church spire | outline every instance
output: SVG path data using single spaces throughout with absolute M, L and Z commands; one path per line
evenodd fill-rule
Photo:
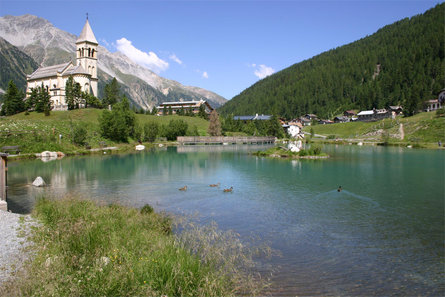
M 99 44 L 98 43 L 95 37 L 88 20 L 88 12 L 87 14 L 87 18 L 84 26 L 76 42 L 76 43 L 85 42 L 85 41 L 88 42 L 95 44 Z

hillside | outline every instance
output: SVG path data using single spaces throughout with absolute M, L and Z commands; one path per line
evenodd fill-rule
M 120 52 L 111 53 L 105 47 L 98 45 L 98 59 L 99 97 L 103 96 L 101 92 L 105 86 L 114 76 L 122 86 L 122 91 L 127 94 L 134 105 L 147 109 L 165 101 L 196 100 L 204 99 L 209 101 L 212 106 L 219 107 L 225 103 L 226 99 L 212 92 L 197 87 L 185 86 L 178 82 L 161 77 L 152 71 L 137 64 Z M 49 66 L 74 60 L 76 35 L 58 29 L 47 20 L 32 15 L 14 16 L 8 15 L 0 18 L 0 36 L 34 59 L 39 66 Z M 11 68 L 10 63 L 2 64 L 2 68 Z M 27 79 L 21 75 L 22 81 Z M 16 82 L 19 86 L 25 88 L 21 84 Z M 80 24 L 79 30 L 78 34 L 82 28 Z
M 347 45 L 326 52 L 285 69 L 256 83 L 231 100 L 219 109 L 221 113 L 239 115 L 261 113 L 268 114 L 273 113 L 287 118 L 291 118 L 308 113 L 313 113 L 325 118 L 331 117 L 348 109 L 368 109 L 402 104 L 407 112 L 411 113 L 421 107 L 422 102 L 436 97 L 438 93 L 445 85 L 444 39 L 445 25 L 445 4 L 443 3 L 411 19 L 406 18 L 379 30 L 374 34 Z
M 39 65 L 30 57 L 8 42 L 4 39 L 0 37 L 0 89 L 0 93 L 4 93 L 1 90 L 6 91 L 9 81 L 13 80 L 17 86 L 20 86 L 23 90 L 26 85 L 26 75 L 32 73 Z

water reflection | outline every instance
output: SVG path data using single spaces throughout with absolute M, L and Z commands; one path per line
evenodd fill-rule
M 177 213 L 199 213 L 198 218 L 203 224 L 215 220 L 222 229 L 232 229 L 244 236 L 256 235 L 282 253 L 281 257 L 262 261 L 264 273 L 274 271 L 273 295 L 441 295 L 444 290 L 443 276 L 444 250 L 444 168 L 445 156 L 443 152 L 409 150 L 397 148 L 345 146 L 328 146 L 324 149 L 333 157 L 327 160 L 278 160 L 251 156 L 245 152 L 262 148 L 253 146 L 183 146 L 125 155 L 65 158 L 44 164 L 40 161 L 11 162 L 9 168 L 9 206 L 24 213 L 31 210 L 34 197 L 46 193 L 80 193 L 99 200 L 116 201 L 137 207 L 149 203 L 157 209 Z M 42 176 L 49 185 L 46 189 L 29 187 L 36 176 Z M 222 188 L 234 187 L 234 193 L 223 193 Z M 219 183 L 221 188 L 211 188 L 207 185 Z M 186 185 L 189 191 L 183 192 L 177 189 Z M 344 188 L 342 192 L 335 191 L 340 184 Z

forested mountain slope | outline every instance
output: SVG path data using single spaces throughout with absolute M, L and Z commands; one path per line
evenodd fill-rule
M 13 80 L 15 84 L 19 86 L 19 88 L 24 90 L 26 87 L 26 75 L 31 74 L 34 70 L 38 68 L 38 65 L 31 57 L 24 53 L 4 39 L 0 37 L 0 89 L 6 91 L 9 81 Z
M 267 114 L 273 113 L 288 118 L 308 113 L 313 113 L 326 118 L 342 112 L 347 109 L 361 109 L 382 108 L 386 106 L 402 104 L 408 114 L 420 109 L 423 101 L 435 98 L 440 90 L 445 87 L 444 39 L 445 29 L 445 4 L 442 3 L 420 15 L 402 20 L 382 28 L 372 35 L 352 43 L 326 52 L 285 69 L 256 83 L 225 104 L 220 110 L 223 114 L 235 114 L 239 115 L 260 113 Z

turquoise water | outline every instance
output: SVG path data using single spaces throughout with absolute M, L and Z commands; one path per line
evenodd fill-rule
M 196 214 L 201 223 L 216 221 L 221 229 L 233 229 L 247 240 L 253 235 L 260 238 L 281 254 L 268 259 L 259 259 L 259 270 L 266 275 L 272 273 L 272 295 L 310 295 L 435 296 L 444 295 L 444 242 L 445 152 L 384 147 L 326 146 L 325 150 L 333 157 L 327 160 L 309 160 L 293 161 L 262 158 L 251 156 L 247 152 L 265 148 L 260 146 L 188 146 L 152 151 L 138 154 L 67 158 L 46 163 L 38 160 L 9 163 L 8 182 L 9 205 L 12 210 L 24 213 L 31 211 L 36 196 L 47 192 L 59 194 L 76 193 L 109 202 L 118 202 L 131 206 L 140 207 L 149 202 L 155 209 L 181 214 Z M 36 176 L 42 176 L 49 185 L 45 190 L 28 186 Z M 221 188 L 211 188 L 207 185 L 220 182 Z M 233 193 L 224 193 L 223 188 L 234 187 Z M 186 185 L 188 189 L 185 193 L 177 190 Z M 343 192 L 336 192 L 339 185 L 343 187 Z

